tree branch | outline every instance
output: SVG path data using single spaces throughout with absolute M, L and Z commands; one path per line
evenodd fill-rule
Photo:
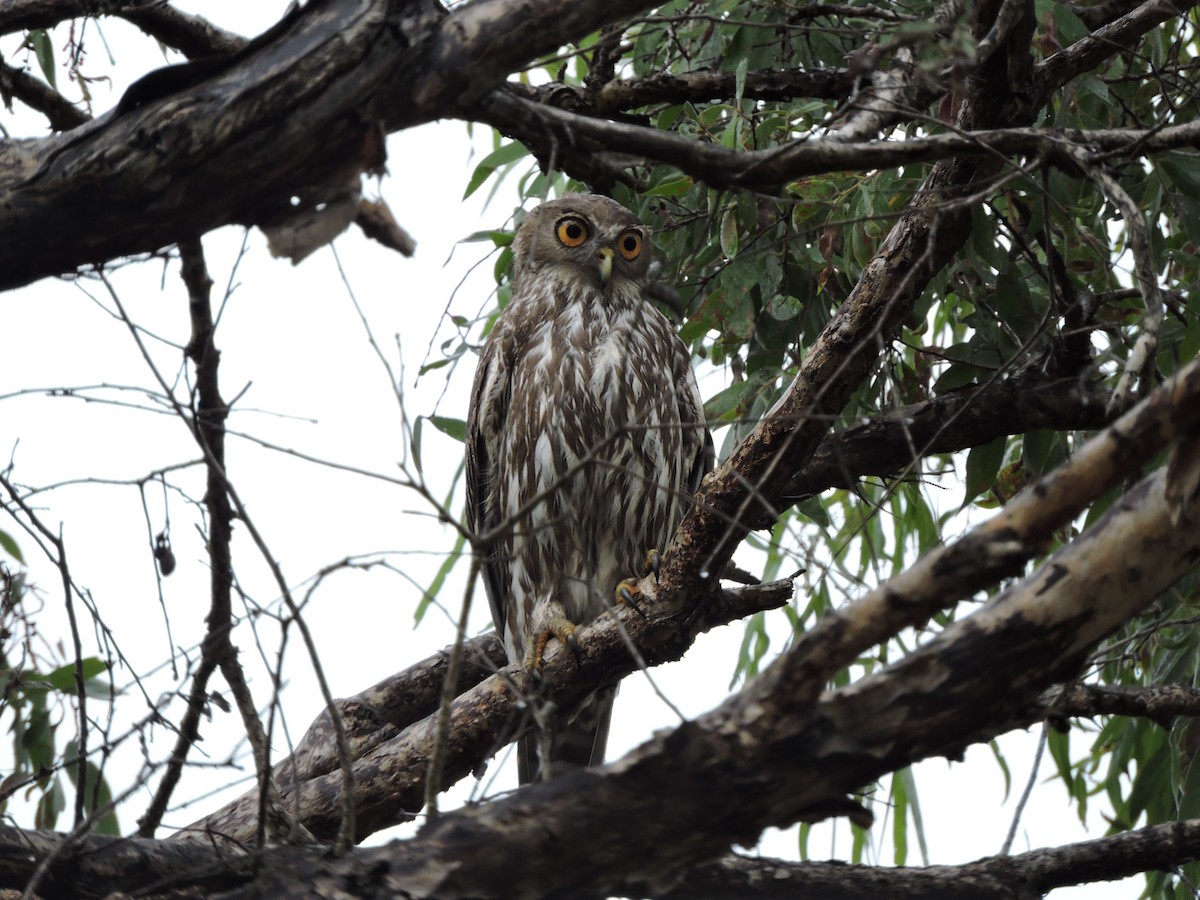
M 979 160 L 947 160 L 938 163 L 915 194 L 903 216 L 893 226 L 874 257 L 864 266 L 861 278 L 806 353 L 791 387 L 723 464 L 706 478 L 663 561 L 666 584 L 683 595 L 696 595 L 704 582 L 701 573 L 721 571 L 752 526 L 773 525 L 795 491 L 791 477 L 805 466 L 827 431 L 827 423 L 837 418 L 930 280 L 964 243 L 970 234 L 970 205 L 951 202 L 975 184 L 990 179 L 1002 162 L 992 156 Z M 994 62 L 982 74 L 959 109 L 957 127 L 962 130 L 994 125 L 1020 124 L 1033 110 L 993 110 L 991 98 L 1007 85 L 1008 71 Z M 997 122 L 995 115 L 1010 117 Z
M 433 0 L 323 0 L 303 7 L 232 56 L 163 68 L 134 84 L 114 111 L 63 136 L 31 141 L 0 143 L 0 192 L 5 198 L 0 219 L 0 290 L 122 255 L 151 251 L 230 222 L 272 225 L 325 202 L 321 190 L 382 166 L 381 134 L 445 116 L 448 110 L 472 104 L 527 59 L 642 8 L 646 3 L 626 0 L 596 6 L 557 0 L 486 0 L 447 12 Z M 539 28 L 524 27 L 533 16 Z M 53 232 L 56 241 L 38 239 Z
M 556 645 L 547 656 L 538 684 L 521 665 L 495 669 L 505 656 L 494 636 L 468 642 L 459 684 L 461 692 L 451 708 L 442 790 L 466 775 L 525 730 L 522 698 L 537 695 L 563 709 L 574 708 L 595 690 L 612 685 L 639 667 L 627 648 L 631 641 L 649 666 L 680 658 L 699 634 L 715 626 L 787 603 L 793 593 L 790 581 L 712 593 L 698 611 L 650 602 L 645 617 L 622 607 L 578 632 L 581 660 Z M 351 741 L 359 840 L 379 829 L 411 819 L 424 802 L 428 755 L 434 743 L 441 677 L 446 669 L 442 653 L 340 705 Z M 316 837 L 329 840 L 337 829 L 342 782 L 330 743 L 330 723 L 324 714 L 307 732 L 293 759 L 278 765 L 282 809 L 299 809 L 298 820 Z M 172 836 L 176 840 L 208 840 L 215 834 L 242 843 L 253 837 L 258 809 L 254 791 Z M 654 590 L 647 581 L 642 587 L 651 598 Z
M 39 79 L 23 70 L 0 61 L 0 96 L 7 104 L 9 97 L 14 97 L 47 117 L 52 129 L 59 131 L 67 131 L 88 121 L 90 117 L 61 95 Z
M 1095 385 L 1081 383 L 1077 378 L 1047 381 L 1028 372 L 1022 376 L 994 380 L 975 388 L 959 390 L 926 402 L 902 407 L 824 438 L 803 470 L 793 476 L 792 493 L 784 499 L 794 502 L 813 496 L 831 487 L 850 488 L 864 475 L 895 475 L 929 454 L 954 452 L 987 443 L 997 437 L 1046 428 L 1061 430 L 1096 430 L 1110 421 L 1107 409 L 1108 393 Z
M 479 106 L 463 111 L 462 117 L 484 122 L 532 147 L 595 147 L 677 167 L 713 186 L 779 194 L 789 181 L 823 173 L 888 168 L 967 157 L 1060 156 L 1077 147 L 1092 147 L 1116 155 L 1127 153 L 1140 156 L 1163 151 L 1193 147 L 1200 138 L 1200 124 L 1193 122 L 1162 129 L 1115 129 L 1084 131 L 1074 129 L 1008 128 L 955 132 L 897 141 L 844 142 L 833 133 L 826 137 L 799 141 L 766 150 L 741 151 L 676 135 L 649 127 L 597 119 L 521 99 L 508 91 L 491 93 Z
M 52 27 L 66 20 L 79 17 L 121 13 L 126 10 L 158 5 L 161 0 L 9 0 L 0 6 L 0 34 L 8 34 L 18 31 Z
M 59 138 L 0 143 L 0 190 L 7 198 L 0 217 L 0 290 L 104 260 L 155 249 L 228 223 L 272 225 L 325 202 L 323 189 L 383 165 L 378 132 L 401 129 L 459 110 L 531 140 L 596 141 L 610 149 L 675 164 L 717 186 L 777 192 L 787 181 L 821 172 L 876 168 L 964 155 L 1040 153 L 1056 142 L 1087 142 L 1101 149 L 1150 152 L 1195 141 L 1194 131 L 1037 134 L 1021 132 L 940 135 L 913 141 L 858 144 L 820 139 L 747 154 L 618 123 L 598 121 L 498 93 L 482 98 L 524 61 L 645 6 L 635 0 L 583 7 L 560 0 L 488 0 L 446 13 L 432 0 L 329 0 L 297 10 L 275 28 L 228 56 L 160 69 L 133 85 L 116 110 Z M 1152 0 L 1042 64 L 1038 75 L 1043 95 L 1078 70 L 1178 12 L 1167 0 Z M 171 38 L 194 53 L 237 44 L 229 36 L 207 35 L 190 21 Z M 87 13 L 88 4 L 73 2 L 35 11 L 40 17 Z M 8 26 L 29 27 L 16 13 L 32 10 L 26 3 L 9 14 Z M 540 23 L 532 35 L 520 27 L 532 14 Z M 142 17 L 140 3 L 120 7 Z M 54 242 L 36 240 L 45 232 L 58 235 Z
M 1196 859 L 1200 838 L 1200 818 L 1142 828 L 1103 838 L 1009 856 L 989 858 L 963 865 L 916 868 L 853 865 L 839 862 L 800 862 L 731 856 L 695 867 L 674 887 L 650 896 L 679 900 L 788 900 L 800 896 L 818 896 L 826 900 L 856 900 L 867 895 L 901 899 L 954 900 L 966 896 L 987 900 L 1021 900 L 1062 886 L 1117 879 L 1153 868 L 1169 869 Z M 241 855 L 219 845 L 172 843 L 89 835 L 73 849 L 71 876 L 54 878 L 43 884 L 44 896 L 88 896 L 77 892 L 83 887 L 112 886 L 147 897 L 185 897 L 189 887 L 211 893 L 247 882 L 256 868 L 286 870 L 308 856 L 295 847 L 271 847 L 257 856 Z M 25 885 L 36 862 L 58 852 L 68 837 L 50 832 L 26 832 L 0 825 L 0 885 Z
M 1193 4 L 1184 0 L 1147 0 L 1113 21 L 1100 27 L 1074 44 L 1054 54 L 1034 67 L 1035 102 L 1039 107 L 1046 102 L 1052 92 L 1097 66 L 1102 61 L 1124 50 L 1140 37 L 1159 25 L 1186 12 Z
M 1148 718 L 1168 730 L 1177 717 L 1200 717 L 1200 689 L 1178 684 L 1143 687 L 1113 686 L 1073 683 L 1054 689 L 1044 698 L 1046 715 L 1057 717 L 1127 716 Z
M 1147 827 L 1094 840 L 1012 855 L 996 856 L 957 866 L 902 867 L 858 866 L 837 862 L 793 862 L 732 856 L 695 868 L 679 886 L 660 896 L 676 900 L 770 900 L 809 896 L 832 900 L 858 900 L 863 897 L 885 896 L 894 900 L 956 900 L 1022 900 L 1043 895 L 1055 888 L 1123 878 L 1153 869 L 1168 870 L 1200 857 L 1200 818 Z

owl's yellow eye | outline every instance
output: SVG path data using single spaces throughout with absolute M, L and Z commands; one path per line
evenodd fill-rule
M 562 244 L 568 247 L 577 247 L 581 245 L 588 239 L 590 232 L 588 225 L 582 219 L 572 216 L 567 216 L 560 220 L 556 227 L 556 235 Z
M 637 231 L 631 230 L 623 234 L 618 241 L 618 248 L 622 256 L 627 260 L 631 261 L 637 258 L 642 252 L 642 237 Z

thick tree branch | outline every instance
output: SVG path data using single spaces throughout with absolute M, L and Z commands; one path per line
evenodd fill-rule
M 88 121 L 90 117 L 42 81 L 25 71 L 0 61 L 0 96 L 7 104 L 13 97 L 46 116 L 52 128 L 57 131 L 67 131 Z
M 299 9 L 275 28 L 230 57 L 175 66 L 152 73 L 131 87 L 116 110 L 59 138 L 0 143 L 0 290 L 121 255 L 150 251 L 230 222 L 273 224 L 326 201 L 320 190 L 382 166 L 380 134 L 432 120 L 474 102 L 523 62 L 646 5 L 628 0 L 596 6 L 556 0 L 484 0 L 447 14 L 434 0 L 318 0 Z M 539 20 L 537 30 L 522 27 L 532 18 Z
M 202 17 L 177 10 L 167 4 L 155 4 L 150 6 L 140 7 L 136 6 L 120 10 L 117 14 L 164 44 L 175 49 L 190 59 L 235 53 L 243 48 L 247 42 L 246 38 L 216 26 Z
M 906 406 L 826 437 L 800 472 L 793 477 L 793 494 L 786 499 L 797 501 L 834 487 L 850 488 L 864 475 L 895 476 L 929 454 L 954 452 L 987 443 L 997 437 L 1046 428 L 1065 430 L 1093 430 L 1103 427 L 1110 419 L 1107 409 L 1108 393 L 1098 386 L 1081 383 L 1077 378 L 1047 381 L 1028 372 L 1017 378 L 997 379 L 979 387 L 954 391 L 924 403 Z
M 610 81 L 592 95 L 561 85 L 552 88 L 512 87 L 522 92 L 529 99 L 595 115 L 608 116 L 651 105 L 719 100 L 735 97 L 735 73 L 709 70 L 698 70 L 680 74 L 663 72 L 632 79 Z M 847 69 L 820 69 L 772 70 L 747 72 L 742 97 L 767 101 L 784 101 L 807 97 L 837 100 L 846 98 L 852 89 L 853 77 Z
M 0 6 L 0 34 L 8 34 L 18 31 L 52 27 L 65 20 L 86 16 L 117 14 L 127 10 L 159 5 L 160 0 L 9 0 Z
M 651 602 L 645 618 L 625 608 L 602 617 L 579 634 L 581 661 L 558 647 L 548 656 L 538 684 L 522 666 L 491 667 L 503 653 L 489 640 L 470 642 L 459 685 L 465 689 L 452 706 L 448 746 L 445 752 L 443 789 L 471 772 L 524 730 L 523 698 L 539 697 L 538 703 L 552 702 L 564 710 L 575 707 L 596 689 L 609 686 L 639 667 L 628 651 L 632 643 L 649 666 L 680 658 L 699 634 L 715 626 L 787 603 L 793 593 L 790 581 L 713 593 L 695 614 L 688 613 L 695 603 L 673 608 Z M 436 656 L 340 705 L 352 747 L 359 839 L 381 828 L 411 819 L 423 806 L 428 755 L 435 740 L 435 713 L 445 662 Z M 281 809 L 299 809 L 299 821 L 316 837 L 330 839 L 337 828 L 342 782 L 330 743 L 330 723 L 325 715 L 309 731 L 293 759 L 276 767 L 281 779 Z M 254 836 L 258 811 L 256 792 L 252 792 L 173 836 L 176 840 L 208 840 L 215 834 L 242 843 Z M 654 591 L 648 582 L 643 586 L 650 597 Z
M 1200 717 L 1200 689 L 1178 684 L 1143 687 L 1100 685 L 1073 683 L 1053 690 L 1044 698 L 1046 715 L 1060 717 L 1128 716 L 1148 718 L 1164 728 L 1170 728 L 1175 719 L 1182 717 Z
M 739 151 L 642 126 L 591 118 L 518 98 L 509 92 L 496 92 L 462 115 L 485 122 L 534 148 L 556 143 L 566 149 L 582 141 L 608 152 L 627 153 L 646 160 L 673 165 L 715 187 L 737 188 L 778 195 L 789 181 L 827 172 L 870 170 L 967 157 L 1064 156 L 1077 147 L 1090 147 L 1114 154 L 1130 153 L 1139 156 L 1170 150 L 1195 148 L 1200 140 L 1200 125 L 1194 122 L 1163 129 L 1114 129 L 1090 131 L 1037 128 L 1004 128 L 948 133 L 899 141 L 844 142 L 834 134 L 760 151 Z
M 732 856 L 698 867 L 687 875 L 682 884 L 664 895 L 672 900 L 770 900 L 810 896 L 830 900 L 860 900 L 864 897 L 886 897 L 897 900 L 1022 900 L 1043 895 L 1055 888 L 1123 878 L 1153 869 L 1168 870 L 1200 857 L 1200 820 L 1195 819 L 1153 826 L 1093 840 L 1009 856 L 997 856 L 962 865 L 917 868 L 857 866 L 836 862 L 797 863 Z
M 857 900 L 865 896 L 920 900 L 955 900 L 967 896 L 984 900 L 1023 900 L 1058 887 L 1122 878 L 1152 868 L 1169 869 L 1196 859 L 1200 838 L 1200 820 L 1194 819 L 1146 827 L 1118 835 L 1010 856 L 988 858 L 963 865 L 916 868 L 849 865 L 841 862 L 801 862 L 731 856 L 693 868 L 676 886 L 656 895 L 671 900 L 788 900 L 805 895 L 833 900 Z M 94 835 L 84 838 L 74 852 L 73 876 L 46 883 L 44 896 L 92 896 L 78 891 L 85 886 L 114 886 L 150 898 L 186 896 L 188 886 L 211 892 L 249 881 L 255 868 L 286 870 L 309 855 L 293 847 L 276 847 L 256 856 L 240 856 L 219 845 L 177 844 Z M 57 852 L 65 837 L 56 833 L 23 831 L 0 825 L 0 885 L 24 885 L 37 861 Z M 295 889 L 278 896 L 298 896 Z
M 988 156 L 981 160 L 946 160 L 936 165 L 866 267 L 858 282 L 805 355 L 791 387 L 722 466 L 706 477 L 663 562 L 666 584 L 683 595 L 696 595 L 704 582 L 701 573 L 721 570 L 752 526 L 772 525 L 795 491 L 791 477 L 808 462 L 831 422 L 836 420 L 929 281 L 965 242 L 970 232 L 969 204 L 952 202 L 972 186 L 991 178 L 1002 162 Z M 1005 55 L 998 54 L 999 61 L 984 67 L 974 93 L 964 101 L 958 115 L 958 128 L 967 130 L 984 126 L 1023 124 L 1033 109 L 993 110 L 993 97 L 1004 92 L 1009 78 Z
M 1098 28 L 1091 34 L 1038 64 L 1034 70 L 1035 102 L 1039 107 L 1046 102 L 1052 92 L 1097 66 L 1101 62 L 1129 47 L 1140 37 L 1159 25 L 1186 12 L 1193 4 L 1187 0 L 1147 0 L 1113 21 Z
M 1200 429 L 1200 362 L 1194 362 L 1171 382 L 1111 425 L 1030 490 L 1022 492 L 990 520 L 958 540 L 929 553 L 905 571 L 836 614 L 825 617 L 796 641 L 810 674 L 809 683 L 819 685 L 824 677 L 853 660 L 858 653 L 899 633 L 903 628 L 924 625 L 933 614 L 1005 578 L 1020 574 L 1027 562 L 1046 550 L 1055 533 L 1107 491 L 1136 474 L 1166 446 Z

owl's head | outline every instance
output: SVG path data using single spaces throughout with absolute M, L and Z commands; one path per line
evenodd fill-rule
M 514 271 L 519 278 L 525 271 L 535 271 L 585 283 L 602 291 L 628 284 L 640 287 L 645 285 L 652 256 L 651 230 L 642 224 L 633 213 L 607 197 L 588 194 L 569 194 L 544 204 L 531 212 L 520 227 L 514 240 Z

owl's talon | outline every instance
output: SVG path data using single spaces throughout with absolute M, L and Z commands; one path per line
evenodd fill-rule
M 658 580 L 661 567 L 661 555 L 658 550 L 652 548 L 647 552 L 644 565 L 643 577 L 650 574 L 654 575 L 656 585 L 658 584 Z
M 579 645 L 573 630 L 567 635 L 565 640 L 568 647 L 572 653 L 576 662 L 577 666 L 582 665 L 582 652 Z
M 582 653 L 575 635 L 575 627 L 570 621 L 564 618 L 557 618 L 538 634 L 526 661 L 526 668 L 539 676 L 543 668 L 545 651 L 551 637 L 556 637 L 570 649 L 578 666 L 582 661 Z
M 630 607 L 644 619 L 648 619 L 638 600 L 641 594 L 637 579 L 628 578 L 619 583 L 615 593 L 617 604 Z

